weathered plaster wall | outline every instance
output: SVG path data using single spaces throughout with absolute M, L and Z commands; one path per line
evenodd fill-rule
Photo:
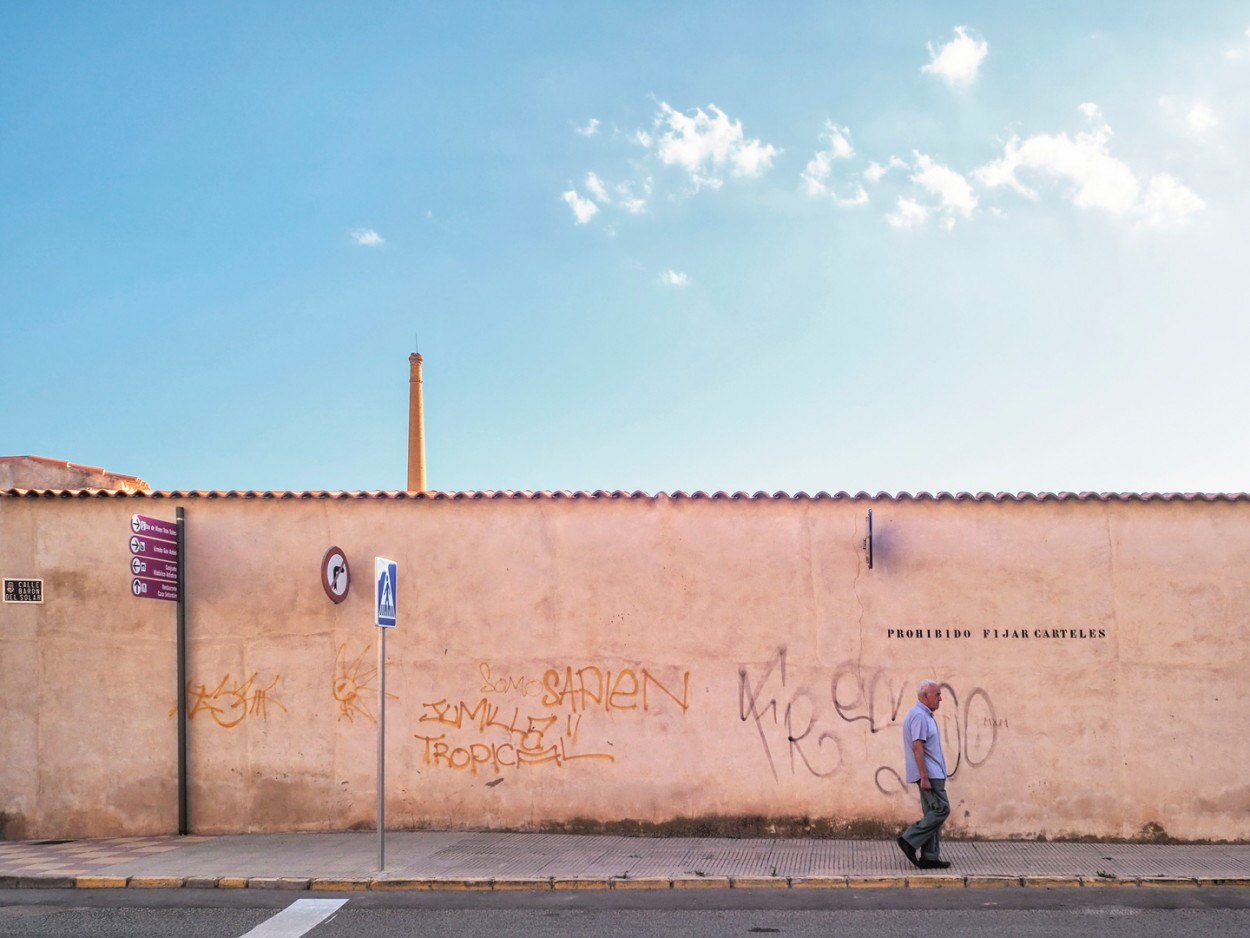
M 1244 708 L 1250 632 L 1250 502 L 1133 501 L 658 498 L 334 499 L 91 497 L 0 497 L 0 574 L 45 579 L 44 604 L 0 606 L 0 816 L 7 838 L 159 833 L 176 828 L 175 605 L 131 597 L 128 518 L 135 512 L 173 520 L 176 504 L 187 510 L 191 827 L 198 832 L 371 828 L 375 801 L 378 630 L 372 624 L 372 557 L 385 555 L 400 562 L 400 626 L 387 635 L 387 815 L 390 826 L 533 828 L 554 823 L 668 822 L 680 817 L 806 817 L 863 831 L 912 819 L 917 798 L 901 784 L 901 721 L 920 679 L 933 675 L 948 685 L 940 717 L 950 767 L 955 829 L 974 836 L 1132 836 L 1152 824 L 1179 838 L 1250 838 L 1250 789 L 1230 734 Z M 354 575 L 348 600 L 334 606 L 320 587 L 319 560 L 331 544 L 344 548 Z M 867 569 L 861 547 L 868 508 L 875 512 L 875 567 Z

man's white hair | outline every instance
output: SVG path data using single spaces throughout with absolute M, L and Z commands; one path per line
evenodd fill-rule
M 917 695 L 918 699 L 924 696 L 926 692 L 931 688 L 940 688 L 939 682 L 931 679 L 926 679 L 921 682 L 917 690 Z

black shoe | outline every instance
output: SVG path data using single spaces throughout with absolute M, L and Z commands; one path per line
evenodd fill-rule
M 921 866 L 921 862 L 917 860 L 914 848 L 901 836 L 897 838 L 897 844 L 912 865 L 917 867 Z
M 929 869 L 946 869 L 951 866 L 951 862 L 938 859 L 930 859 L 922 858 L 916 863 L 920 868 Z

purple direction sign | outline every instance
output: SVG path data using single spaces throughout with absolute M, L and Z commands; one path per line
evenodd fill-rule
M 153 578 L 171 581 L 176 581 L 178 574 L 178 564 L 171 561 L 152 559 L 145 556 L 133 556 L 130 563 L 131 573 L 137 577 Z
M 141 577 L 133 577 L 131 584 L 132 594 L 139 598 L 144 598 L 176 601 L 178 597 L 177 587 L 175 583 L 160 580 Z
M 177 527 L 175 523 L 153 518 L 135 513 L 131 518 L 130 525 L 133 533 L 152 539 L 173 542 L 177 542 Z
M 128 542 L 133 555 L 163 559 L 176 563 L 178 559 L 178 552 L 175 544 L 165 541 L 155 540 L 151 538 L 133 535 Z

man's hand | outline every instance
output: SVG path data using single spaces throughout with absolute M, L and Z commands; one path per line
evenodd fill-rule
M 926 790 L 931 790 L 931 784 L 927 775 L 924 754 L 923 742 L 919 739 L 911 741 L 912 749 L 916 764 L 920 774 L 919 784 L 921 789 Z

